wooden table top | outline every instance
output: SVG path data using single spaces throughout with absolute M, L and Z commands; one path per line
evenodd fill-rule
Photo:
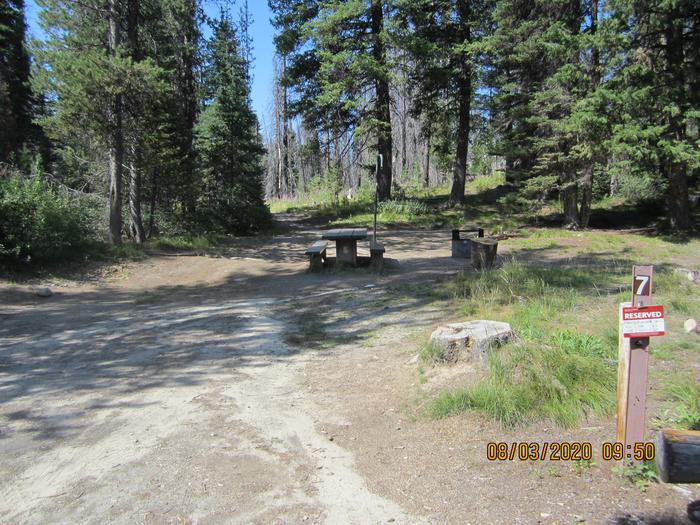
M 324 232 L 322 236 L 323 239 L 335 241 L 340 240 L 361 240 L 367 238 L 367 228 L 345 228 L 343 229 L 333 229 Z

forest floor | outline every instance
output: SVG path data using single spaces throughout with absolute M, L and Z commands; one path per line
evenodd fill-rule
M 318 234 L 318 227 L 299 215 L 281 214 L 276 236 L 234 240 L 213 257 L 165 253 L 139 261 L 20 282 L 0 282 L 0 523 L 457 523 L 462 524 L 685 523 L 685 505 L 700 496 L 700 488 L 652 483 L 644 491 L 616 473 L 614 464 L 600 459 L 600 443 L 614 439 L 614 417 L 592 417 L 576 429 L 564 430 L 543 422 L 507 429 L 483 415 L 468 412 L 436 421 L 423 415 L 420 408 L 433 393 L 476 374 L 470 363 L 420 371 L 414 357 L 436 325 L 463 318 L 446 299 L 416 289 L 453 278 L 466 264 L 450 257 L 449 231 L 382 231 L 390 262 L 384 276 L 362 270 L 309 274 L 303 251 Z M 622 254 L 621 244 L 642 245 L 642 241 L 612 231 L 587 234 L 542 230 L 538 235 L 501 241 L 502 257 L 516 255 L 536 264 L 556 264 L 585 256 L 591 265 Z M 594 443 L 594 463 L 542 462 L 487 462 L 488 441 L 586 441 Z M 663 253 L 665 265 L 698 266 L 698 240 L 676 252 Z M 652 359 L 652 368 L 700 369 L 697 352 L 686 351 L 679 360 Z M 33 293 L 35 286 L 51 286 L 55 296 L 43 300 Z

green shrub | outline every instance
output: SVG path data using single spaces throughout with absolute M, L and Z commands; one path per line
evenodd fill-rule
M 252 235 L 268 229 L 272 226 L 272 217 L 268 207 L 252 185 L 244 182 L 233 183 L 221 195 L 211 196 L 202 202 L 187 226 L 187 233 L 194 235 L 217 234 Z
M 649 199 L 650 196 L 657 196 L 662 193 L 653 178 L 648 174 L 632 174 L 626 173 L 618 176 L 617 181 L 617 190 L 614 194 L 621 197 L 628 203 L 637 204 Z
M 0 265 L 14 265 L 38 260 L 65 259 L 77 254 L 94 239 L 87 206 L 59 194 L 47 186 L 39 177 L 25 178 L 13 174 L 0 177 Z

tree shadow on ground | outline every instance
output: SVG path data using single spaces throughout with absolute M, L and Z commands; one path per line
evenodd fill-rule
M 370 337 L 373 327 L 396 322 L 410 324 L 410 320 L 395 321 L 391 316 L 420 307 L 433 299 L 421 296 L 390 307 L 383 303 L 381 282 L 392 279 L 365 271 L 317 275 L 306 272 L 296 243 L 294 264 L 285 264 L 285 258 L 249 273 L 232 273 L 222 282 L 200 285 L 155 287 L 146 291 L 106 288 L 70 294 L 57 293 L 50 299 L 39 299 L 29 291 L 7 294 L 6 310 L 0 318 L 0 421 L 5 421 L 0 440 L 19 432 L 25 440 L 53 442 L 78 433 L 94 414 L 121 406 L 137 408 L 148 402 L 148 391 L 157 388 L 176 388 L 202 385 L 219 376 L 234 379 L 248 370 L 286 360 L 293 354 L 323 351 L 339 344 L 358 344 Z M 398 279 L 430 279 L 444 270 L 437 258 L 394 270 Z M 408 241 L 410 246 L 443 242 L 442 238 Z M 71 401 L 62 407 L 63 399 Z
M 611 521 L 611 525 L 688 525 L 690 522 L 688 518 L 679 513 L 666 512 L 661 514 L 656 515 L 642 514 L 644 515 L 622 514 L 617 516 Z

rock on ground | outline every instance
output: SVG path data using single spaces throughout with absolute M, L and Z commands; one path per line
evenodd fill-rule
M 46 298 L 51 297 L 53 296 L 53 292 L 48 288 L 37 288 L 35 291 L 36 295 L 40 297 Z
M 441 347 L 443 351 L 443 358 L 447 361 L 454 362 L 464 358 L 476 360 L 484 360 L 487 351 L 494 345 L 499 346 L 513 339 L 515 335 L 508 323 L 484 320 L 468 321 L 470 322 L 448 324 L 440 327 L 431 334 L 431 341 Z
M 697 321 L 694 319 L 689 319 L 685 321 L 684 326 L 686 332 L 689 333 L 696 333 L 698 332 L 698 328 Z
M 697 281 L 698 279 L 698 271 L 684 268 L 678 268 L 674 271 L 678 274 L 684 277 L 693 282 Z

